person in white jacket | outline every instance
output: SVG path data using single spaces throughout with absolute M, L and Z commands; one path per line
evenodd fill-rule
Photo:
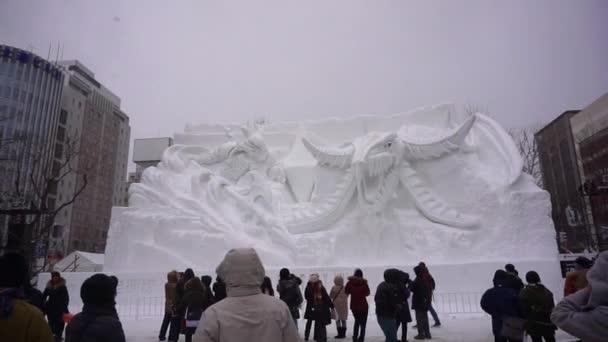
M 608 341 L 608 250 L 600 254 L 596 260 L 594 266 L 587 272 L 588 287 L 564 298 L 554 309 L 551 315 L 551 321 L 561 329 L 585 342 L 603 342 Z
M 220 278 L 224 280 L 227 288 L 227 298 L 209 307 L 204 313 L 193 338 L 193 342 L 238 342 L 253 341 L 276 342 L 294 342 L 301 341 L 291 314 L 286 304 L 278 298 L 262 294 L 260 288 L 265 276 L 265 271 L 257 252 L 252 248 L 231 249 L 217 268 L 216 272 Z

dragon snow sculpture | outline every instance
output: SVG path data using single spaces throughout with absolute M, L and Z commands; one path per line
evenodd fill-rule
M 345 265 L 356 260 L 358 264 L 383 265 L 426 256 L 435 263 L 473 262 L 481 256 L 501 261 L 515 253 L 523 258 L 546 258 L 555 253 L 555 246 L 541 241 L 554 241 L 549 196 L 522 172 L 523 162 L 512 139 L 498 123 L 482 114 L 462 115 L 451 106 L 436 106 L 388 116 L 363 116 L 245 126 L 229 125 L 230 129 L 215 125 L 188 128 L 174 137 L 177 144 L 166 149 L 159 164 L 144 171 L 141 182 L 130 186 L 129 207 L 114 208 L 108 239 L 105 268 L 112 271 L 147 270 L 154 271 L 161 267 L 196 267 L 212 269 L 227 249 L 243 246 L 255 246 L 265 262 L 276 267 L 288 265 Z M 362 239 L 368 240 L 364 251 L 360 249 Z
M 304 138 L 303 143 L 320 165 L 343 170 L 343 175 L 334 192 L 313 202 L 291 208 L 284 214 L 285 224 L 292 233 L 304 233 L 319 230 L 338 219 L 351 199 L 356 193 L 358 204 L 375 211 L 381 211 L 392 198 L 399 185 L 403 186 L 413 199 L 416 207 L 425 217 L 434 222 L 457 228 L 473 228 L 479 223 L 476 217 L 461 213 L 451 208 L 439 199 L 412 166 L 412 161 L 439 158 L 445 155 L 459 151 L 465 143 L 465 139 L 478 116 L 472 116 L 459 126 L 440 135 L 423 139 L 416 139 L 412 137 L 401 137 L 395 133 L 372 132 L 338 148 L 326 147 L 314 142 L 309 138 Z M 370 183 L 379 183 L 375 192 L 371 189 Z

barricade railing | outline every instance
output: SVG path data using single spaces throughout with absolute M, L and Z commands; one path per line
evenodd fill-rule
M 164 297 L 148 297 L 144 296 L 140 297 L 131 295 L 117 298 L 117 303 L 116 308 L 120 319 L 127 320 L 135 320 L 151 318 L 162 318 L 165 311 L 165 301 Z M 440 314 L 447 315 L 470 314 L 481 314 L 483 312 L 480 306 L 480 301 L 482 293 L 473 292 L 471 293 L 435 293 L 433 303 L 434 309 Z M 82 308 L 80 305 L 70 305 L 70 311 L 74 313 L 80 312 Z M 370 296 L 368 300 L 370 301 L 370 315 L 373 315 L 374 311 L 373 297 Z M 306 304 L 304 302 L 302 310 Z

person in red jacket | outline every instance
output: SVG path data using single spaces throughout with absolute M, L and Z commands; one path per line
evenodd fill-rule
M 442 325 L 437 314 L 435 310 L 432 305 L 433 295 L 434 290 L 436 285 L 434 279 L 431 275 L 425 263 L 420 261 L 419 265 L 423 271 L 422 277 L 427 287 L 431 289 L 428 300 L 429 300 L 429 311 L 433 317 L 434 323 L 433 327 L 438 327 Z
M 360 269 L 356 269 L 353 276 L 349 277 L 345 289 L 345 293 L 351 296 L 350 304 L 350 308 L 355 320 L 353 332 L 353 342 L 363 342 L 365 338 L 365 333 L 369 307 L 366 297 L 370 296 L 370 289 L 367 280 L 363 277 L 363 273 Z
M 575 270 L 568 273 L 566 279 L 564 286 L 564 298 L 574 293 L 587 287 L 588 283 L 587 278 L 587 274 L 588 270 L 593 266 L 593 262 L 587 258 L 583 257 L 578 257 L 575 261 Z

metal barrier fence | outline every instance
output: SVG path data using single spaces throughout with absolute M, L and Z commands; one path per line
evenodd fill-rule
M 165 309 L 164 302 L 164 297 L 147 297 L 125 296 L 122 298 L 118 297 L 116 308 L 121 319 L 126 320 L 135 320 L 151 318 L 162 318 Z M 483 313 L 480 304 L 482 293 L 435 293 L 433 305 L 436 311 L 440 314 L 450 315 L 463 314 L 479 314 Z M 74 313 L 80 312 L 82 307 L 79 305 L 70 306 L 70 311 Z M 370 296 L 370 315 L 374 312 L 373 298 Z

